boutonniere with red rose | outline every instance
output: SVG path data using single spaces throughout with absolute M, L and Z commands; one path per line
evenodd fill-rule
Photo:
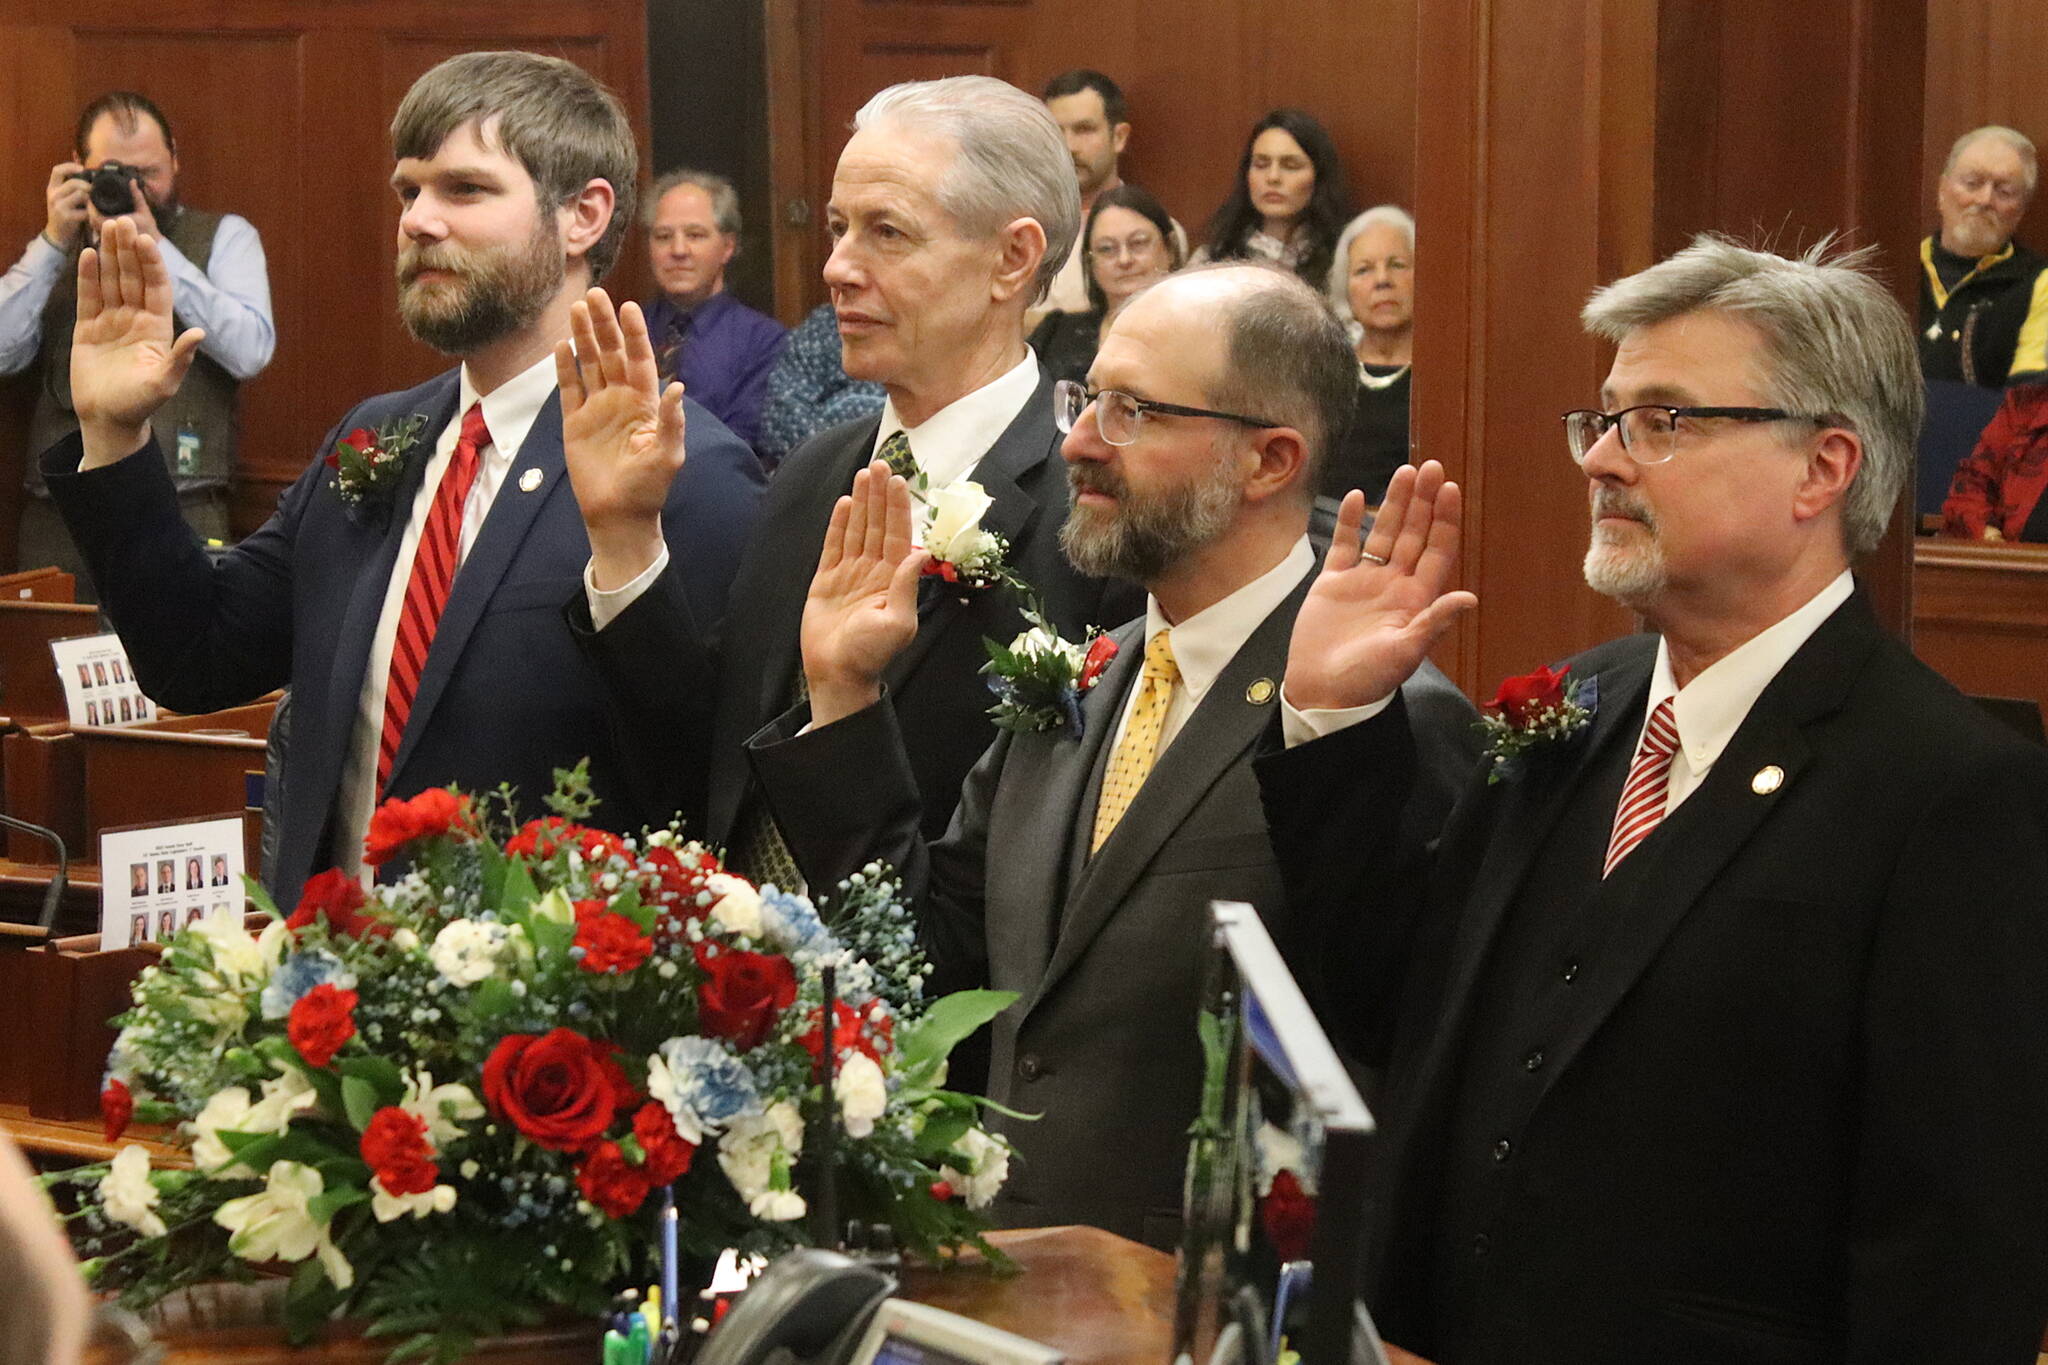
M 1526 755 L 1571 742 L 1589 726 L 1597 710 L 1597 681 L 1594 677 L 1571 678 L 1569 669 L 1546 668 L 1504 680 L 1479 722 L 1486 741 L 1485 754 L 1489 762 L 1488 783 L 1518 776 Z
M 1092 630 L 1083 644 L 1063 639 L 1036 601 L 1022 612 L 1028 627 L 1006 646 L 985 637 L 984 644 L 990 659 L 981 669 L 998 701 L 988 712 L 998 727 L 1018 734 L 1061 729 L 1078 742 L 1084 731 L 1079 699 L 1094 687 L 1119 650 L 1114 638 Z
M 351 511 L 358 513 L 390 503 L 427 421 L 425 415 L 411 414 L 374 427 L 357 427 L 340 440 L 324 460 L 328 468 L 335 471 L 334 487 L 338 496 Z

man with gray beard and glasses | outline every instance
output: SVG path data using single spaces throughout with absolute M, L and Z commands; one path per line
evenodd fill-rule
M 366 400 L 341 418 L 267 524 L 213 565 L 177 518 L 175 492 L 153 447 L 147 419 L 178 388 L 203 334 L 174 335 L 167 277 L 158 245 L 129 219 L 115 220 L 81 260 L 71 383 L 82 432 L 41 457 L 52 493 L 85 555 L 145 692 L 178 711 L 207 712 L 289 685 L 294 713 L 285 761 L 274 897 L 289 906 L 310 874 L 331 866 L 356 875 L 371 811 L 381 800 L 452 782 L 474 793 L 513 783 L 523 811 L 537 814 L 555 769 L 589 756 L 600 824 L 624 831 L 671 816 L 630 783 L 599 679 L 571 634 L 562 609 L 577 594 L 592 552 L 564 467 L 554 345 L 570 336 L 570 306 L 605 273 L 629 228 L 637 159 L 632 131 L 616 98 L 575 65 L 553 58 L 506 51 L 452 57 L 416 82 L 393 119 L 399 310 L 409 332 L 462 364 L 417 388 Z M 763 485 L 757 461 L 714 417 L 686 402 L 690 459 L 664 510 L 692 609 L 719 617 Z
M 2041 980 L 2048 976 L 2048 754 L 2000 728 L 1884 631 L 1850 569 L 1882 539 L 1911 463 L 1923 405 L 1912 328 L 1860 255 L 1786 258 L 1705 236 L 1672 258 L 1599 291 L 1583 310 L 1587 328 L 1617 347 L 1598 407 L 1564 414 L 1564 444 L 1586 481 L 1593 529 L 1584 577 L 1651 627 L 1502 688 L 1510 744 L 1460 798 L 1420 885 L 1389 888 L 1359 871 L 1402 860 L 1415 758 L 1397 685 L 1473 596 L 1449 589 L 1458 544 L 1455 486 L 1402 477 L 1362 541 L 1356 493 L 1294 624 L 1285 677 L 1284 740 L 1257 765 L 1273 840 L 1300 926 L 1293 958 L 1318 995 L 1349 1000 L 1346 1035 L 1387 1070 L 1383 1145 L 1367 1210 L 1368 1301 L 1388 1340 L 1441 1365 L 1879 1365 L 2031 1365 L 2048 1311 L 2048 1086 Z
M 995 1210 L 1006 1225 L 1090 1224 L 1167 1248 L 1177 1240 L 1187 1130 L 1196 1113 L 1203 1072 L 1195 1025 L 1209 940 L 1207 907 L 1214 898 L 1246 900 L 1278 921 L 1286 916 L 1250 763 L 1259 738 L 1274 718 L 1289 629 L 1316 568 L 1307 531 L 1317 465 L 1351 411 L 1356 365 L 1344 336 L 1316 294 L 1284 271 L 1235 263 L 1175 275 L 1134 299 L 1110 327 L 1084 386 L 1063 383 L 1054 394 L 1072 500 L 1060 545 L 1080 573 L 1137 581 L 1149 595 L 1145 615 L 1110 634 L 1117 652 L 1078 700 L 1078 720 L 1002 734 L 970 774 L 946 836 L 927 845 L 917 832 L 918 796 L 884 671 L 917 634 L 916 584 L 927 553 L 913 546 L 910 491 L 881 463 L 870 464 L 835 511 L 804 612 L 801 645 L 809 702 L 774 722 L 749 745 L 754 767 L 785 834 L 806 865 L 842 877 L 880 856 L 904 872 L 940 987 L 993 986 L 1021 997 L 995 1021 L 991 1097 L 1040 1121 L 997 1124 L 1019 1155 Z M 1419 839 L 1444 815 L 1452 788 L 1474 759 L 1472 707 L 1439 675 L 1427 671 L 1408 685 L 1409 714 L 1429 777 L 1411 812 Z

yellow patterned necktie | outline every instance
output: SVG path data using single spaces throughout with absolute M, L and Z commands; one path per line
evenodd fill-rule
M 1161 630 L 1148 640 L 1135 702 L 1110 760 L 1100 794 L 1091 844 L 1091 853 L 1100 848 L 1117 825 L 1154 766 L 1167 712 L 1180 677 L 1167 630 Z
M 882 460 L 893 474 L 902 476 L 908 480 L 914 480 L 919 470 L 906 432 L 899 430 L 890 435 L 877 450 L 875 458 Z

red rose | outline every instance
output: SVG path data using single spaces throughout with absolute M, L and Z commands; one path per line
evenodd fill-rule
M 920 570 L 921 575 L 937 577 L 948 583 L 956 583 L 960 580 L 957 568 L 952 562 L 934 559 L 929 559 Z
M 586 1199 L 610 1218 L 622 1219 L 637 1211 L 648 1195 L 651 1184 L 645 1169 L 631 1165 L 615 1142 L 605 1141 L 593 1144 L 577 1167 L 577 1184 Z
M 501 1039 L 484 1065 L 482 1079 L 485 1098 L 491 1110 L 537 1144 L 558 1151 L 577 1151 L 601 1136 L 632 1089 L 609 1044 L 588 1039 L 563 1027 L 542 1035 L 509 1035 Z
M 792 964 L 783 956 L 730 949 L 721 951 L 701 942 L 694 947 L 698 964 L 708 977 L 698 985 L 699 1024 L 704 1033 L 729 1041 L 740 1052 L 758 1046 L 772 1029 L 775 1017 L 795 1000 L 798 982 Z
M 364 862 L 374 866 L 381 865 L 416 840 L 428 837 L 468 832 L 469 800 L 445 788 L 431 788 L 408 800 L 394 798 L 386 800 L 373 814 L 365 841 Z
M 577 906 L 577 926 L 572 946 L 583 950 L 580 966 L 585 971 L 598 974 L 628 972 L 645 963 L 653 948 L 652 939 L 640 931 L 639 925 L 626 915 L 602 910 L 586 915 L 583 910 L 584 904 L 603 904 L 579 902 Z
M 938 1180 L 931 1183 L 929 1187 L 929 1192 L 934 1199 L 943 1202 L 951 1200 L 955 1192 L 950 1182 L 943 1180 Z
M 1306 1259 L 1309 1254 L 1316 1215 L 1316 1201 L 1304 1192 L 1294 1171 L 1284 1169 L 1275 1174 L 1269 1194 L 1259 1204 L 1258 1213 L 1266 1238 L 1281 1262 Z
M 1503 681 L 1489 707 L 1496 710 L 1512 725 L 1525 728 L 1535 722 L 1543 711 L 1563 704 L 1565 700 L 1565 680 L 1569 669 L 1553 671 L 1546 667 L 1529 674 L 1508 678 Z
M 1108 635 L 1097 635 L 1088 646 L 1077 684 L 1080 690 L 1085 691 L 1091 688 L 1120 650 L 1114 638 Z
M 834 1056 L 842 1056 L 851 1050 L 863 1053 L 879 1063 L 893 1039 L 893 1022 L 880 1000 L 871 1001 L 864 1011 L 857 1012 L 841 1000 L 834 1000 Z M 810 1028 L 796 1040 L 816 1060 L 821 1057 L 823 1045 L 822 1007 L 810 1013 Z
M 106 1141 L 113 1142 L 121 1136 L 132 1119 L 134 1106 L 132 1093 L 127 1085 L 118 1078 L 109 1081 L 99 1097 L 103 1124 L 103 1133 Z
M 364 1131 L 360 1143 L 360 1154 L 386 1192 L 394 1196 L 428 1192 L 436 1185 L 438 1173 L 424 1120 L 402 1108 L 386 1107 L 377 1111 Z
M 356 1032 L 352 1013 L 359 999 L 356 991 L 339 989 L 331 984 L 323 983 L 312 988 L 292 1006 L 286 1023 L 289 1040 L 309 1066 L 322 1069 Z
M 358 879 L 328 868 L 305 883 L 299 902 L 287 920 L 287 927 L 295 932 L 311 925 L 323 916 L 333 932 L 348 937 L 389 937 L 393 930 L 390 924 L 359 912 L 367 902 L 366 894 Z
M 351 431 L 344 439 L 344 443 L 352 447 L 359 453 L 366 453 L 374 449 L 377 443 L 377 435 L 372 429 L 358 428 Z
M 668 1185 L 687 1172 L 691 1164 L 696 1146 L 677 1135 L 671 1116 L 661 1104 L 651 1102 L 642 1106 L 634 1116 L 633 1134 L 645 1154 L 644 1172 L 651 1185 Z

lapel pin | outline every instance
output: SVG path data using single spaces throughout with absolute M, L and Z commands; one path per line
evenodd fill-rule
M 1776 765 L 1767 765 L 1756 773 L 1752 780 L 1752 791 L 1760 795 L 1767 795 L 1779 789 L 1784 779 L 1784 770 Z
M 1262 706 L 1272 701 L 1277 691 L 1276 685 L 1271 678 L 1261 677 L 1248 684 L 1245 694 L 1246 701 L 1257 706 Z
M 542 481 L 542 473 L 538 468 L 530 467 L 520 475 L 519 487 L 522 492 L 530 493 L 538 489 Z

